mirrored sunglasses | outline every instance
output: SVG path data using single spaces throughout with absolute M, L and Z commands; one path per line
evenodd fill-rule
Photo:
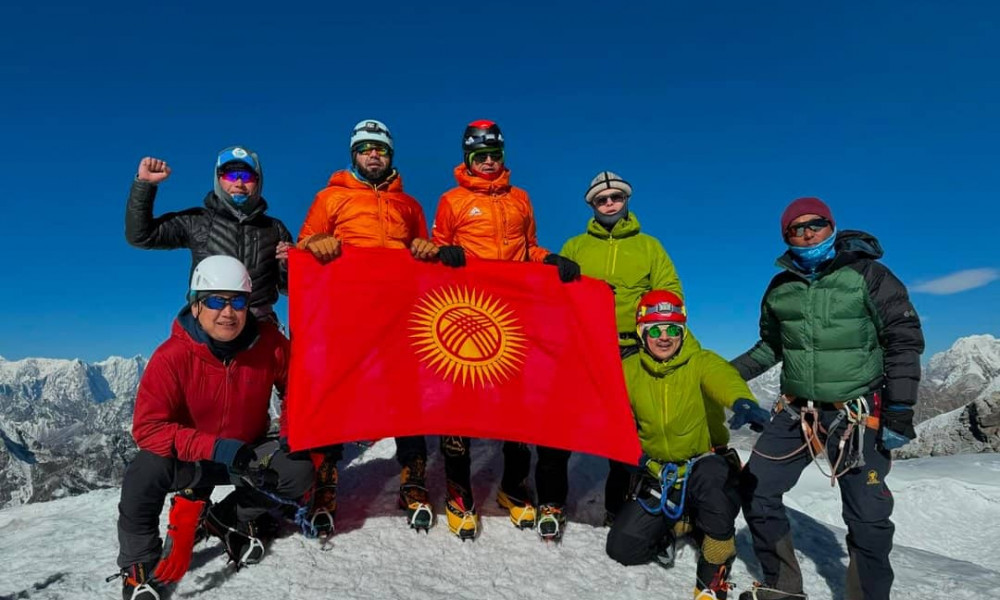
M 669 324 L 665 325 L 654 325 L 646 330 L 646 334 L 650 337 L 654 339 L 660 338 L 664 332 L 670 337 L 677 337 L 683 334 L 684 329 L 682 326 L 675 324 Z
M 358 154 L 368 154 L 374 150 L 378 156 L 384 157 L 390 154 L 389 148 L 383 144 L 372 142 L 366 142 L 355 146 L 354 152 Z
M 211 310 L 222 310 L 228 305 L 237 311 L 241 311 L 247 309 L 249 302 L 249 296 L 241 294 L 230 298 L 215 295 L 209 296 L 201 300 L 201 303 Z
M 258 181 L 258 177 L 256 173 L 250 170 L 227 170 L 219 173 L 219 177 L 225 181 L 232 183 L 236 183 L 238 181 L 242 181 L 246 183 L 255 183 Z

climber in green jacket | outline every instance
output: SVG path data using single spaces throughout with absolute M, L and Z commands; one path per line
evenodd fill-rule
M 740 508 L 738 463 L 715 451 L 710 423 L 721 424 L 722 411 L 709 411 L 710 403 L 734 411 L 729 423 L 733 430 L 748 424 L 760 430 L 771 416 L 760 408 L 739 372 L 722 357 L 689 342 L 686 311 L 680 297 L 666 290 L 655 290 L 641 296 L 634 321 L 642 350 L 624 360 L 624 373 L 643 451 L 639 464 L 641 478 L 632 499 L 624 505 L 610 528 L 606 548 L 608 556 L 625 565 L 643 564 L 657 558 L 666 566 L 672 564 L 675 525 L 687 518 L 699 544 L 695 600 L 725 599 L 729 588 L 729 573 L 735 554 L 735 521 Z
M 635 310 L 641 296 L 654 289 L 668 290 L 683 298 L 683 290 L 672 260 L 656 238 L 640 231 L 640 225 L 635 213 L 628 210 L 633 187 L 615 172 L 603 171 L 594 177 L 585 193 L 585 202 L 593 209 L 593 217 L 588 221 L 586 232 L 571 238 L 565 244 L 559 254 L 578 263 L 583 275 L 600 279 L 607 282 L 615 291 L 615 306 L 620 352 L 623 358 L 640 351 L 635 331 Z M 605 488 L 606 525 L 610 523 L 625 501 L 630 487 L 630 475 L 626 466 L 611 460 Z M 557 452 L 552 456 L 539 457 L 544 470 L 549 463 L 568 462 L 569 452 Z M 551 466 L 553 472 L 558 472 L 558 463 Z

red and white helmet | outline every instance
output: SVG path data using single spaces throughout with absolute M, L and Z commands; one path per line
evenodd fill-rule
M 687 319 L 685 306 L 682 299 L 672 292 L 664 290 L 652 290 L 642 296 L 637 307 L 636 318 L 637 328 L 641 330 L 643 325 L 666 322 L 684 325 Z

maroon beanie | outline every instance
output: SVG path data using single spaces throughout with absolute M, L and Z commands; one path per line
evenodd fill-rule
M 803 197 L 795 200 L 785 209 L 781 217 L 781 233 L 783 238 L 790 223 L 797 218 L 809 214 L 815 214 L 825 218 L 830 221 L 832 226 L 836 226 L 829 207 L 824 202 L 817 198 L 813 197 Z

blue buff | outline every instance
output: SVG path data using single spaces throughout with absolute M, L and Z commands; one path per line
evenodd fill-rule
M 836 237 L 836 230 L 834 230 L 828 238 L 816 245 L 808 247 L 799 247 L 789 245 L 789 252 L 791 253 L 794 264 L 807 273 L 813 273 L 819 265 L 833 258 L 835 254 L 834 244 Z

